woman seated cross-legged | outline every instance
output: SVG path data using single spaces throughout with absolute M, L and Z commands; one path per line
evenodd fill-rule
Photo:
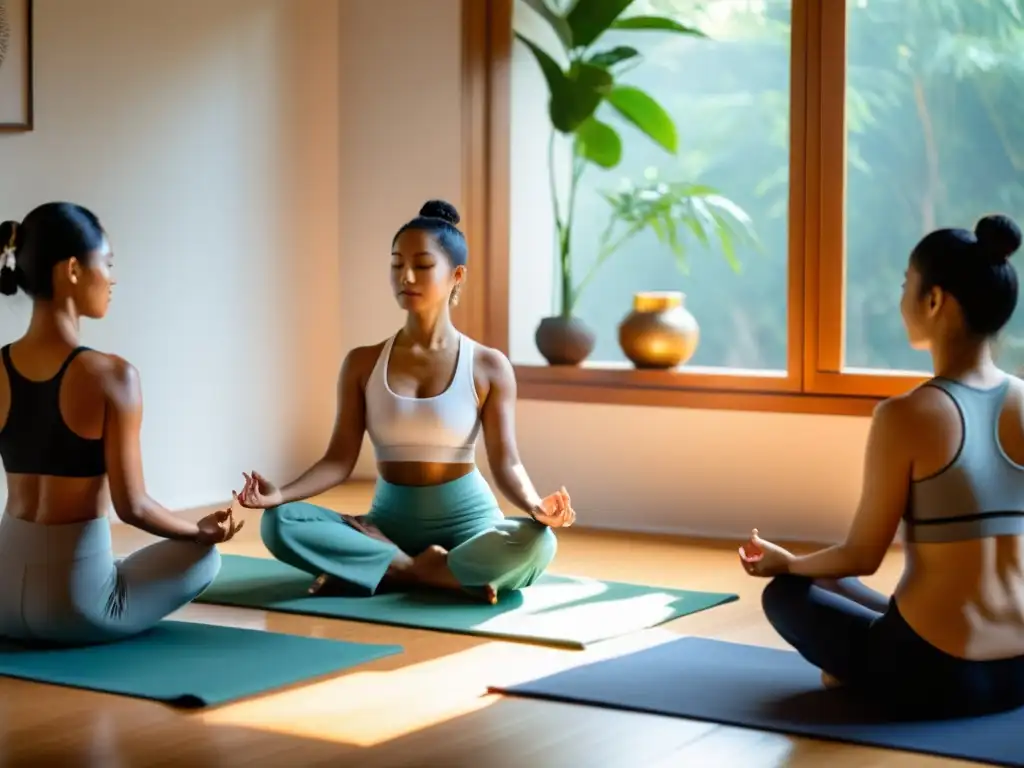
M 576 517 L 565 488 L 542 499 L 536 492 L 518 456 L 515 438 L 516 385 L 513 369 L 504 354 L 476 343 L 453 327 L 448 308 L 457 303 L 466 275 L 467 247 L 455 208 L 441 201 L 431 201 L 394 236 L 391 257 L 391 288 L 408 317 L 402 330 L 382 343 L 350 351 L 339 375 L 339 403 L 333 435 L 324 457 L 295 481 L 280 488 L 256 472 L 247 475 L 237 498 L 243 507 L 265 509 L 260 526 L 264 543 L 276 558 L 316 577 L 310 593 L 373 594 L 382 587 L 405 589 L 421 586 L 464 591 L 494 603 L 501 592 L 525 588 L 536 581 L 556 555 L 554 528 L 571 526 Z M 339 485 L 350 477 L 366 431 L 375 447 L 379 476 L 371 509 L 366 516 L 348 516 L 302 501 Z M 501 492 L 530 517 L 506 519 L 475 463 L 475 444 L 482 428 L 491 471 Z
M 826 685 L 843 685 L 867 695 L 869 702 L 911 716 L 955 717 L 1009 710 L 1024 705 L 1024 382 L 1000 370 L 993 361 L 992 339 L 1010 319 L 1018 298 L 1018 277 L 1008 258 L 1021 246 L 1021 230 L 1004 215 L 982 218 L 974 232 L 946 228 L 927 235 L 910 254 L 900 307 L 911 344 L 931 352 L 935 376 L 909 393 L 880 403 L 875 413 L 868 442 L 862 499 L 845 543 L 799 558 L 755 533 L 740 549 L 740 562 L 751 575 L 774 577 L 763 592 L 763 610 L 776 631 L 822 673 Z M 905 525 L 905 570 L 891 599 L 872 591 L 855 578 L 877 571 L 902 521 Z
M 215 544 L 230 540 L 243 526 L 234 523 L 230 510 L 221 510 L 194 522 L 168 512 L 148 495 L 143 478 L 141 447 L 142 394 L 137 370 L 123 359 L 81 346 L 79 335 L 80 318 L 104 318 L 111 300 L 113 256 L 106 232 L 93 212 L 72 203 L 47 203 L 36 208 L 21 222 L 0 223 L 0 294 L 27 294 L 32 300 L 31 322 L 24 336 L 0 349 L 0 453 L 7 480 L 7 502 L 0 523 L 0 636 L 26 642 L 76 646 L 115 641 L 144 632 L 203 593 L 217 575 L 221 561 Z M 107 510 L 110 502 L 122 521 L 163 539 L 115 561 Z

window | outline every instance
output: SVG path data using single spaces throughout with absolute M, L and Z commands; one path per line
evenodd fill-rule
M 845 74 L 847 127 L 846 262 L 843 365 L 856 369 L 927 371 L 931 363 L 925 354 L 908 349 L 895 305 L 907 253 L 922 235 L 942 225 L 971 227 L 981 216 L 996 211 L 1024 217 L 1024 111 L 1020 106 L 1024 91 L 1024 70 L 1020 52 L 1024 37 L 1024 3 L 969 0 L 850 0 L 847 4 L 846 30 L 847 70 Z M 1020 366 L 1021 353 L 1013 341 L 1022 337 L 1024 313 L 1018 313 L 1003 339 L 1004 365 Z
M 876 399 L 903 391 L 927 376 L 930 360 L 907 346 L 897 305 L 908 253 L 922 235 L 938 226 L 969 226 L 993 210 L 1024 219 L 1024 73 L 1019 52 L 1024 41 L 1024 0 L 633 0 L 621 18 L 656 15 L 705 32 L 707 38 L 667 31 L 613 29 L 601 37 L 595 51 L 636 51 L 615 82 L 637 87 L 660 102 L 676 127 L 677 151 L 638 129 L 619 105 L 602 102 L 594 116 L 621 135 L 621 160 L 610 168 L 586 163 L 575 188 L 570 256 L 573 313 L 593 331 L 594 349 L 580 366 L 549 366 L 537 348 L 536 327 L 565 303 L 551 193 L 553 182 L 564 222 L 574 161 L 569 140 L 552 137 L 546 79 L 529 44 L 513 38 L 513 30 L 543 50 L 558 52 L 558 38 L 542 14 L 565 4 L 557 0 L 495 0 L 483 21 L 489 42 L 478 47 L 489 71 L 484 91 L 489 119 L 476 121 L 486 133 L 487 187 L 488 304 L 488 341 L 510 353 L 525 397 L 624 403 L 868 413 Z M 699 345 L 688 363 L 668 371 L 635 370 L 619 345 L 618 327 L 638 291 L 680 291 L 700 328 Z M 1019 311 L 999 342 L 1000 362 L 1012 370 L 1024 367 L 1024 313 Z M 673 220 L 635 217 L 643 199 L 659 201 L 667 194 L 675 204 Z M 615 206 L 627 203 L 632 219 L 615 218 Z
M 678 153 L 667 152 L 603 103 L 597 114 L 620 132 L 623 142 L 622 163 L 608 171 L 592 165 L 582 173 L 574 209 L 572 254 L 574 283 L 584 288 L 573 311 L 593 329 L 597 344 L 587 361 L 597 365 L 628 362 L 618 342 L 618 324 L 630 308 L 635 291 L 682 290 L 687 308 L 699 319 L 701 338 L 690 365 L 734 369 L 786 371 L 786 311 L 789 169 L 790 0 L 696 2 L 689 0 L 635 3 L 630 12 L 670 12 L 710 35 L 710 40 L 677 34 L 612 31 L 601 37 L 601 49 L 631 46 L 641 49 L 643 60 L 621 79 L 655 97 L 674 120 L 679 143 Z M 544 363 L 534 342 L 532 330 L 557 308 L 534 292 L 534 301 L 518 294 L 535 290 L 528 275 L 551 272 L 552 230 L 516 225 L 536 216 L 547 191 L 547 87 L 530 51 L 522 43 L 515 45 L 512 72 L 512 298 L 509 308 L 513 333 L 510 350 L 514 362 Z M 651 226 L 629 237 L 630 225 L 614 218 L 607 196 L 643 194 L 661 183 L 674 183 L 711 190 L 724 198 L 720 218 L 724 231 L 705 247 L 687 225 L 702 225 L 701 215 L 718 214 L 713 197 L 699 193 L 692 198 L 698 206 L 675 223 L 680 244 L 677 251 Z M 757 247 L 740 236 L 745 229 L 728 214 L 731 203 L 756 223 Z M 517 2 L 515 24 L 531 37 L 541 35 L 524 2 Z M 601 257 L 618 238 L 625 241 L 602 262 Z M 680 192 L 685 200 L 691 191 L 684 186 Z M 564 169 L 568 157 L 555 160 Z

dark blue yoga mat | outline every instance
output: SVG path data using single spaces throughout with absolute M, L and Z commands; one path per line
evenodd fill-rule
M 1000 715 L 949 721 L 885 722 L 878 716 L 869 714 L 841 689 L 823 690 L 818 671 L 794 652 L 695 638 L 683 638 L 656 647 L 572 669 L 534 681 L 491 691 L 513 695 L 671 716 L 781 733 L 1016 767 L 1024 766 L 1024 709 Z
M 78 648 L 29 648 L 10 643 L 0 643 L 0 675 L 45 683 L 154 700 L 180 707 L 207 707 L 275 689 L 343 670 L 401 652 L 400 646 L 368 645 L 188 622 L 164 621 L 148 632 L 119 642 Z

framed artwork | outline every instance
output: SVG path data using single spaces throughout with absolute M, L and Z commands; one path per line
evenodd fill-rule
M 33 127 L 33 79 L 32 24 L 33 0 L 0 0 L 0 131 L 31 131 Z

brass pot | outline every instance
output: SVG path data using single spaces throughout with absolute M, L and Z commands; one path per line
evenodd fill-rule
M 642 292 L 634 294 L 633 311 L 627 315 L 619 326 L 619 344 L 626 356 L 639 369 L 670 369 L 684 364 L 691 359 L 697 348 L 699 340 L 699 327 L 697 321 L 684 305 L 685 294 L 679 292 Z

